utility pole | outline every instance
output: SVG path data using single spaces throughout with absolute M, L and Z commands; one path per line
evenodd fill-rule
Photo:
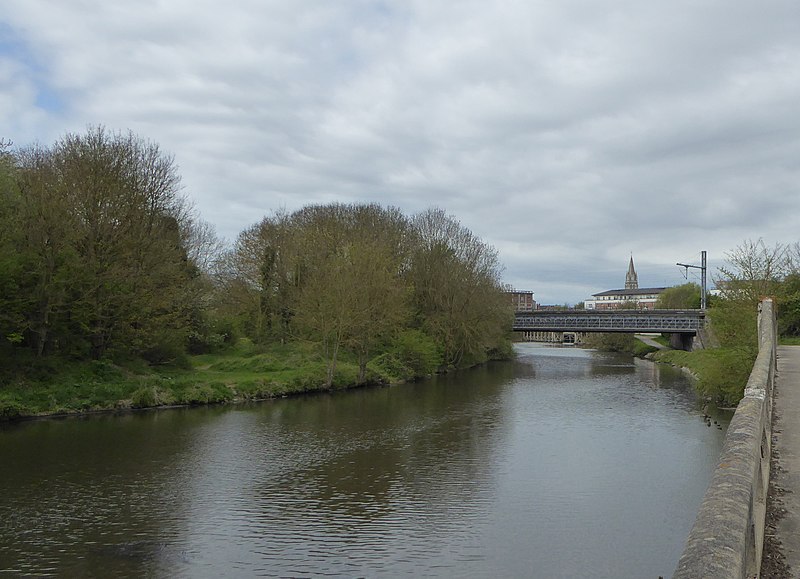
M 704 249 L 701 253 L 701 264 L 700 266 L 688 264 L 677 263 L 678 266 L 684 267 L 688 275 L 688 268 L 695 268 L 701 270 L 701 309 L 704 310 L 707 308 L 707 253 Z

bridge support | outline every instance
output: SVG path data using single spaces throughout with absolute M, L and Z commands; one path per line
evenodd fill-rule
M 670 346 L 674 349 L 686 351 L 692 351 L 692 348 L 694 340 L 694 334 L 680 333 L 675 333 L 670 333 Z

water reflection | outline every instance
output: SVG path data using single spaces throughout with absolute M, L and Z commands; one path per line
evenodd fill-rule
M 367 575 L 601 577 L 669 575 L 678 556 L 716 461 L 724 431 L 706 428 L 686 378 L 678 371 L 625 357 L 575 349 L 520 345 L 518 360 L 413 384 L 278 401 L 248 406 L 151 412 L 77 420 L 38 421 L 0 430 L 0 461 L 5 467 L 0 483 L 0 571 L 46 575 L 160 577 Z

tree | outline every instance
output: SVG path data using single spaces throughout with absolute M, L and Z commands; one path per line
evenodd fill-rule
M 185 201 L 180 194 L 180 180 L 173 158 L 162 153 L 157 145 L 145 141 L 132 134 L 112 134 L 101 127 L 89 130 L 85 135 L 68 134 L 55 145 L 56 165 L 65 195 L 70 199 L 79 224 L 77 246 L 86 275 L 81 288 L 81 297 L 73 308 L 87 334 L 92 358 L 101 357 L 116 341 L 121 347 L 138 352 L 152 351 L 165 346 L 173 350 L 184 338 L 187 312 L 183 298 L 191 279 L 188 257 L 182 244 L 181 230 L 188 217 Z
M 327 365 L 327 386 L 331 387 L 340 348 L 344 346 L 356 356 L 359 371 L 357 381 L 365 382 L 367 363 L 375 349 L 403 327 L 408 314 L 408 293 L 402 276 L 405 266 L 407 222 L 399 211 L 393 208 L 384 209 L 376 205 L 334 205 L 307 208 L 293 217 L 301 232 L 304 277 L 296 309 L 296 324 L 307 337 L 321 342 Z
M 422 328 L 442 345 L 445 363 L 453 366 L 485 360 L 489 351 L 503 343 L 513 315 L 502 289 L 500 278 L 501 269 L 496 250 L 485 244 L 457 221 L 438 209 L 431 209 L 416 216 L 413 220 L 416 242 L 409 275 L 413 289 L 416 312 Z
M 747 240 L 726 255 L 730 267 L 722 267 L 719 271 L 719 275 L 715 280 L 717 287 L 725 298 L 742 299 L 748 301 L 754 305 L 763 297 L 776 295 L 780 282 L 787 273 L 791 264 L 786 246 L 777 242 L 773 247 L 767 247 L 762 238 L 755 241 Z
M 692 282 L 681 285 L 667 288 L 660 294 L 656 304 L 656 308 L 661 309 L 699 309 L 701 302 L 701 287 L 697 284 Z
M 70 352 L 99 358 L 111 350 L 145 355 L 158 361 L 184 350 L 192 300 L 196 295 L 197 268 L 190 258 L 185 244 L 191 225 L 174 161 L 156 146 L 131 134 L 110 133 L 100 126 L 82 135 L 68 134 L 50 148 L 35 146 L 18 152 L 17 181 L 21 192 L 19 214 L 23 233 L 16 241 L 18 252 L 25 261 L 25 277 L 19 281 L 29 297 L 26 312 L 26 332 L 29 343 L 40 356 L 48 351 Z
M 26 296 L 20 292 L 23 264 L 19 249 L 18 241 L 23 232 L 20 220 L 20 213 L 22 200 L 16 181 L 16 162 L 11 150 L 11 143 L 0 139 L 0 352 L 23 340 L 25 329 L 25 308 Z
M 227 297 L 237 304 L 248 334 L 258 343 L 273 338 L 285 341 L 289 335 L 289 326 L 300 276 L 301 261 L 297 230 L 289 214 L 278 212 L 243 231 L 237 238 L 233 251 L 228 255 L 226 273 L 221 277 Z
M 410 233 L 410 224 L 398 209 L 393 207 L 383 208 L 375 204 L 351 206 L 352 230 L 350 236 L 352 243 L 349 247 L 348 254 L 352 277 L 351 289 L 355 304 L 350 332 L 345 338 L 346 345 L 355 354 L 359 370 L 357 381 L 362 384 L 366 379 L 367 363 L 378 348 L 387 344 L 405 326 L 410 315 L 409 305 L 410 291 L 403 276 L 408 266 L 408 241 Z
M 71 200 L 62 192 L 54 152 L 39 145 L 18 151 L 16 181 L 21 195 L 16 214 L 20 232 L 15 236 L 14 243 L 21 267 L 16 283 L 16 292 L 18 303 L 24 313 L 23 334 L 38 357 L 42 356 L 48 347 L 58 343 L 68 348 L 71 342 L 69 324 L 70 301 L 74 294 L 75 277 L 81 275 L 75 235 L 79 225 L 71 209 Z

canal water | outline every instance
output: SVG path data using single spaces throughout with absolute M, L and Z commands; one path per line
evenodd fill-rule
M 517 345 L 518 359 L 411 384 L 273 401 L 253 405 L 154 411 L 23 423 L 0 428 L 0 576 L 133 577 L 586 577 L 646 577 L 671 576 L 720 452 L 726 420 L 706 425 L 687 378 L 674 369 L 620 355 L 531 344 Z

